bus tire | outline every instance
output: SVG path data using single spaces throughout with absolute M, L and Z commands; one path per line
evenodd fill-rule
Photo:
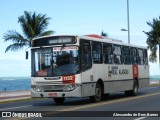
M 109 97 L 109 93 L 105 94 L 102 95 L 102 100 L 107 100 Z
M 90 100 L 94 102 L 98 102 L 101 101 L 102 97 L 102 89 L 99 83 L 97 83 L 96 86 L 95 91 L 95 95 L 90 97 Z
M 133 90 L 125 91 L 125 94 L 128 96 L 134 96 L 138 95 L 138 91 L 139 87 L 138 82 L 139 81 L 135 80 L 133 86 Z
M 56 97 L 58 98 L 53 98 L 55 103 L 58 104 L 63 104 L 65 100 L 65 98 L 61 97 Z

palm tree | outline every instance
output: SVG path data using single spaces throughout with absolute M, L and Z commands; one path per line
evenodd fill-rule
M 150 49 L 151 53 L 149 59 L 151 62 L 156 62 L 157 60 L 157 56 L 156 54 L 158 46 L 159 48 L 159 61 L 160 59 L 160 17 L 158 18 L 153 19 L 153 22 L 147 22 L 147 23 L 151 28 L 152 29 L 148 32 L 142 31 L 147 35 L 147 39 L 146 43 L 148 44 L 148 48 Z
M 48 35 L 53 34 L 53 31 L 44 31 L 46 30 L 49 23 L 50 18 L 45 16 L 47 15 L 46 14 L 42 15 L 43 14 L 39 14 L 37 15 L 34 11 L 33 15 L 31 12 L 24 11 L 24 15 L 18 17 L 18 23 L 20 23 L 23 34 L 23 35 L 14 30 L 10 30 L 6 33 L 5 33 L 3 37 L 5 42 L 10 41 L 14 42 L 6 48 L 5 52 L 12 51 L 17 51 L 25 47 L 31 47 L 31 43 L 33 39 L 33 38 Z

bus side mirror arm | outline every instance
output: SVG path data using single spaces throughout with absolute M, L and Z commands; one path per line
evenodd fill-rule
M 26 59 L 28 59 L 29 52 L 27 50 L 29 47 L 25 49 L 26 55 Z
M 29 54 L 27 50 L 26 52 L 26 59 L 28 59 L 28 54 Z

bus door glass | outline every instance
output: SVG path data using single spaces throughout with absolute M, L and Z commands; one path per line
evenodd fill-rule
M 86 42 L 82 40 L 81 43 L 81 67 L 82 71 L 84 71 L 90 68 L 91 68 L 92 64 L 91 53 L 91 49 L 90 42 Z

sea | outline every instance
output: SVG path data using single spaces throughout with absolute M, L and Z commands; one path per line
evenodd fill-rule
M 30 90 L 31 88 L 31 77 L 0 77 L 0 92 L 4 92 L 17 91 L 26 90 Z
M 26 90 L 30 90 L 31 88 L 31 77 L 0 77 L 0 92 L 6 92 L 17 91 Z M 151 75 L 150 78 L 150 82 L 152 82 L 159 81 L 160 79 L 160 75 Z

